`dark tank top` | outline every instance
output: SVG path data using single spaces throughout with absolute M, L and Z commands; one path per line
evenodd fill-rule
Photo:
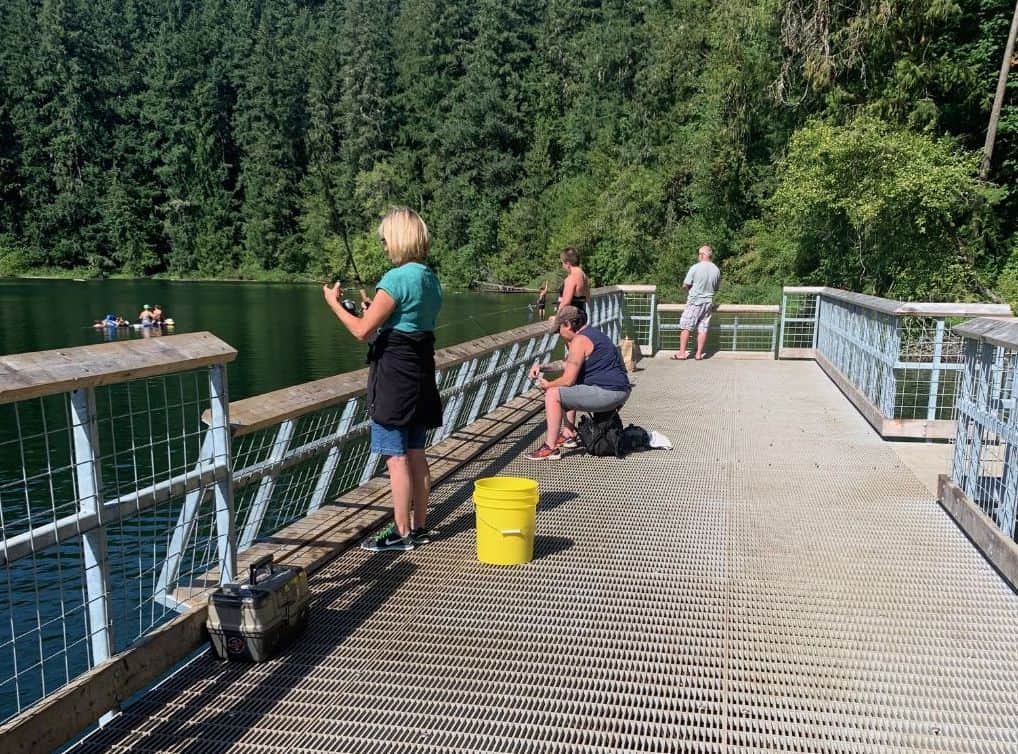
M 588 338 L 593 343 L 593 350 L 582 366 L 577 382 L 579 384 L 594 386 L 613 391 L 630 391 L 629 378 L 616 346 L 607 336 L 595 328 L 588 326 L 577 333 Z

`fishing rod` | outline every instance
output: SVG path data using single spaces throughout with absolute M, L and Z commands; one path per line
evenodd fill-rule
M 348 239 L 346 226 L 344 223 L 340 228 L 340 232 L 346 252 L 346 265 L 342 275 L 330 275 L 326 285 L 333 286 L 344 278 L 347 272 L 352 268 L 354 275 L 354 281 L 364 297 L 364 283 L 358 271 L 352 249 Z M 361 313 L 353 299 L 345 298 L 341 300 L 340 305 L 349 313 L 355 316 L 360 316 Z

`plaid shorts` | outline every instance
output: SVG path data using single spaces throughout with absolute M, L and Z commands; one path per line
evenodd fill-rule
M 680 321 L 680 329 L 685 330 L 691 330 L 695 328 L 700 332 L 708 332 L 713 306 L 712 302 L 703 304 L 687 304 L 684 309 Z

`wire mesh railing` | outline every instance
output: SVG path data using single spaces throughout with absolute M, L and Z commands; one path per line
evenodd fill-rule
M 779 307 L 775 305 L 740 305 L 722 304 L 716 306 L 711 316 L 706 349 L 710 353 L 775 354 L 779 324 Z M 679 350 L 681 332 L 680 320 L 686 305 L 680 304 L 658 304 L 657 309 L 658 328 L 657 350 Z M 690 348 L 695 345 L 696 331 L 690 333 Z
M 962 339 L 963 366 L 956 402 L 957 419 L 950 475 L 951 480 L 1011 542 L 1018 541 L 1016 514 L 1018 507 L 1018 323 L 978 318 L 957 327 L 954 332 Z
M 816 346 L 816 325 L 820 302 L 820 295 L 824 289 L 819 287 L 784 287 L 782 293 L 779 340 L 779 358 L 813 358 L 813 350 Z
M 369 451 L 366 369 L 231 403 L 226 398 L 225 364 L 236 352 L 209 334 L 195 334 L 93 346 L 61 352 L 66 374 L 50 367 L 32 372 L 32 364 L 48 362 L 47 353 L 5 357 L 0 374 L 0 559 L 4 583 L 0 603 L 0 720 L 8 719 L 134 643 L 147 632 L 201 603 L 218 584 L 234 580 L 238 554 L 269 536 L 375 476 L 382 460 Z M 429 434 L 429 446 L 531 389 L 527 374 L 532 363 L 550 360 L 558 345 L 558 334 L 542 322 L 438 351 L 436 379 L 444 402 L 444 424 Z M 625 294 L 614 287 L 594 291 L 588 306 L 592 323 L 618 342 L 633 325 L 625 317 Z
M 626 334 L 634 340 L 640 346 L 642 355 L 649 355 L 653 353 L 657 341 L 658 309 L 656 286 L 652 285 L 620 285 L 615 287 L 623 293 L 626 318 L 629 326 Z
M 1010 308 L 1005 305 L 977 304 L 908 303 L 826 288 L 787 288 L 783 291 L 779 356 L 786 358 L 815 358 L 879 432 L 885 436 L 938 438 L 945 439 L 953 435 L 953 413 L 962 365 L 961 341 L 952 328 L 966 318 L 982 315 L 1010 316 Z
M 229 510 L 229 437 L 226 422 L 225 363 L 235 356 L 233 349 L 207 333 L 5 357 L 0 384 L 0 558 L 3 582 L 0 602 L 0 717 L 7 718 L 118 652 L 172 614 L 154 595 L 152 585 L 168 543 L 180 498 L 194 490 L 208 491 L 215 502 L 212 515 L 198 523 L 212 557 L 231 559 L 229 532 L 216 526 L 216 516 Z M 202 443 L 211 448 L 204 463 L 197 463 Z M 211 408 L 210 426 L 202 426 L 200 416 Z M 219 569 L 229 575 L 229 563 Z

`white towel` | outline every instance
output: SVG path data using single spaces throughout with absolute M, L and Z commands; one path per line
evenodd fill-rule
M 661 433 L 656 431 L 649 431 L 649 447 L 654 448 L 669 449 L 673 449 L 673 445 L 668 437 Z

